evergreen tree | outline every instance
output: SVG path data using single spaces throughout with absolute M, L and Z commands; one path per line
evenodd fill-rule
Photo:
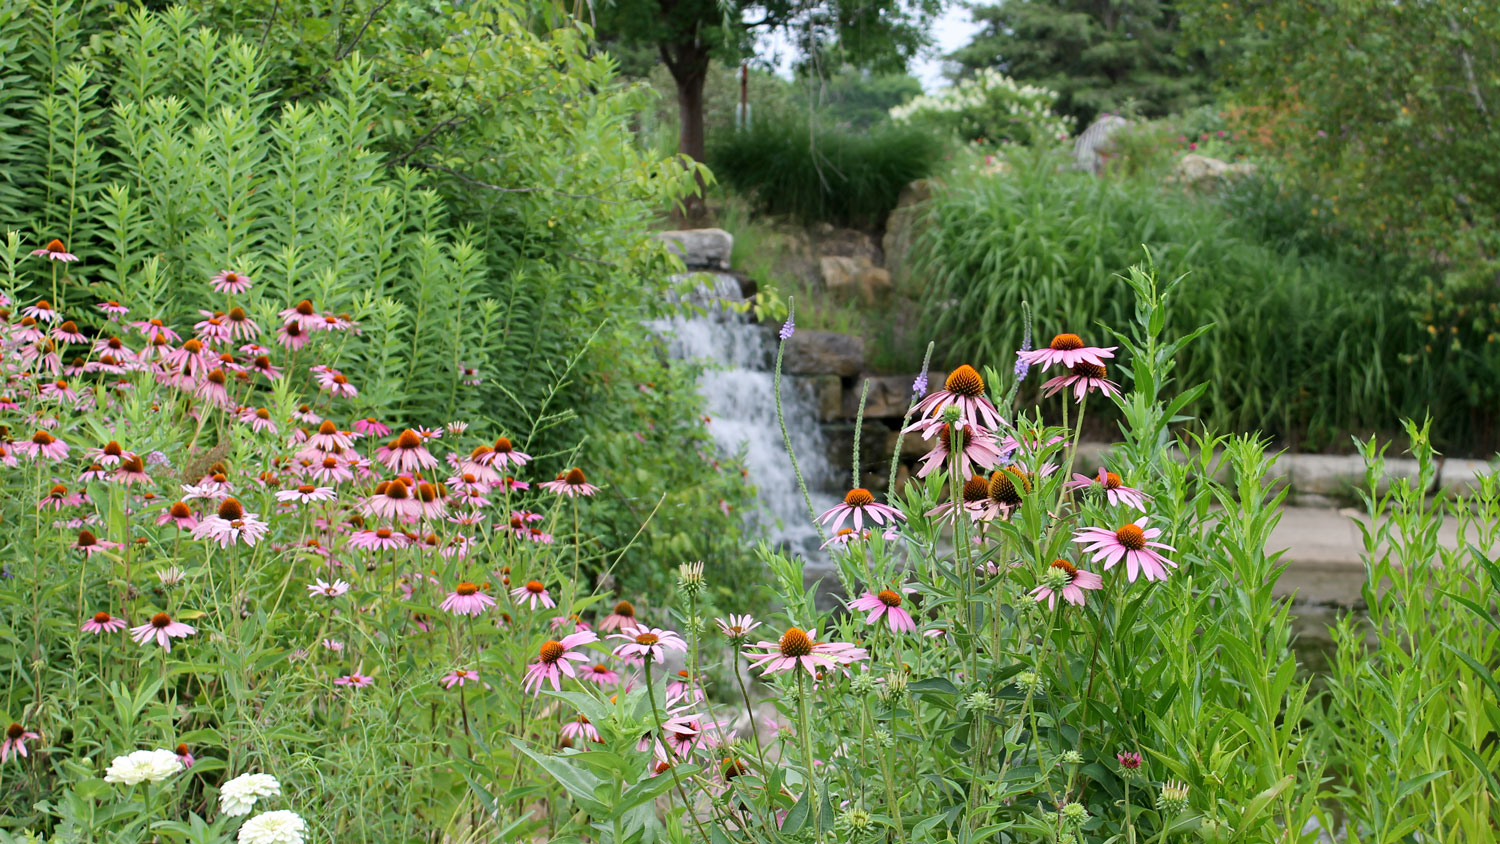
M 1155 116 L 1186 109 L 1203 102 L 1208 91 L 1207 60 L 1202 50 L 1186 50 L 1179 45 L 1178 16 L 1169 0 L 1003 0 L 994 4 L 974 7 L 972 15 L 983 27 L 969 44 L 948 56 L 959 64 L 964 77 L 979 69 L 993 67 L 1019 80 L 1059 91 L 1058 111 L 1074 117 L 1082 128 L 1103 111 L 1117 111 L 1132 103 L 1142 115 Z

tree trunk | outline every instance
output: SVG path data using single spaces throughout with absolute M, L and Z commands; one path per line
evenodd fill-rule
M 704 161 L 705 155 L 704 96 L 707 66 L 676 79 L 680 118 L 679 152 L 699 162 Z
M 708 48 L 695 43 L 688 43 L 672 46 L 662 45 L 661 53 L 677 87 L 680 121 L 679 152 L 700 163 L 705 160 L 705 135 L 704 92 L 710 61 Z M 697 191 L 684 199 L 681 223 L 689 225 L 702 225 L 707 217 L 704 199 L 707 184 L 699 177 Z

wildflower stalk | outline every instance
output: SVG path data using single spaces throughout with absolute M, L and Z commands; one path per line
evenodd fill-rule
M 799 730 L 807 775 L 807 794 L 815 839 L 820 838 L 820 803 L 816 785 L 813 756 L 807 707 L 807 692 L 803 672 L 797 672 L 798 683 Z
M 883 771 L 883 777 L 887 806 L 896 828 L 896 841 L 900 844 L 906 841 L 901 806 L 897 797 L 894 782 L 894 775 L 890 752 L 888 748 L 881 747 L 878 754 L 880 758 Z M 863 715 L 866 722 L 873 721 L 869 708 L 868 697 L 863 697 L 862 701 Z
M 663 730 L 661 720 L 654 693 L 654 688 L 651 673 L 652 658 L 648 655 L 643 662 L 645 683 L 651 708 L 656 740 L 660 742 Z M 682 801 L 685 812 L 692 820 L 702 840 L 708 841 L 709 837 L 704 830 L 701 822 L 695 813 L 678 776 L 675 764 L 668 764 L 668 771 L 672 778 L 675 787 Z M 671 753 L 670 747 L 666 753 Z
M 851 489 L 861 487 L 860 468 L 860 453 L 863 418 L 869 390 L 870 382 L 867 377 L 864 382 L 857 411 L 853 440 Z M 894 489 L 894 474 L 887 479 L 892 492 Z
M 914 396 L 908 403 L 908 408 L 901 421 L 891 457 L 888 478 L 894 492 L 894 480 L 897 474 L 900 456 L 906 428 L 909 423 L 914 407 L 921 397 L 913 389 Z M 918 379 L 919 383 L 926 379 L 935 343 L 930 341 L 925 352 L 922 366 Z
M 779 340 L 773 375 L 773 389 L 777 419 L 783 439 L 798 485 L 811 519 L 820 536 L 823 534 L 822 526 L 818 524 L 816 511 L 812 503 L 806 484 L 795 455 L 786 424 L 781 393 L 782 368 L 788 333 Z M 787 324 L 791 326 L 794 315 L 794 298 L 788 298 L 788 317 Z

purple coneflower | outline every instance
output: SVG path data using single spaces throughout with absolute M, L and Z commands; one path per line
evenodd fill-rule
M 65 262 L 78 261 L 77 256 L 66 251 L 66 247 L 60 239 L 52 239 L 43 248 L 32 251 L 30 255 Z
M 716 619 L 717 626 L 722 634 L 733 642 L 738 643 L 743 642 L 754 629 L 762 625 L 748 614 L 742 615 L 731 615 L 725 619 Z
M 612 612 L 599 623 L 599 629 L 606 632 L 637 624 L 635 608 L 631 602 L 622 600 L 617 603 Z
M 959 430 L 959 442 L 962 455 L 961 470 L 966 477 L 982 469 L 992 469 L 1002 461 L 1002 452 L 993 434 L 984 428 L 964 424 Z M 935 445 L 921 461 L 916 476 L 920 478 L 945 467 L 951 451 L 953 438 L 952 426 L 935 419 L 929 421 L 921 433 L 924 440 L 936 438 Z
M 331 487 L 321 487 L 304 484 L 292 489 L 277 491 L 275 496 L 278 501 L 285 503 L 296 503 L 305 504 L 313 502 L 334 500 L 337 496 Z
M 1091 477 L 1075 473 L 1072 480 L 1065 485 L 1070 489 L 1077 489 L 1089 487 L 1097 483 L 1102 489 L 1110 505 L 1122 505 L 1131 507 L 1144 513 L 1150 497 L 1139 490 L 1124 486 L 1120 476 L 1100 466 L 1097 477 Z
M 1044 371 L 1055 363 L 1070 369 L 1074 368 L 1080 363 L 1088 363 L 1100 367 L 1104 366 L 1104 359 L 1111 358 L 1116 347 L 1103 348 L 1086 346 L 1077 334 L 1064 333 L 1055 336 L 1048 347 L 1027 352 L 1018 352 L 1018 359 L 1028 364 L 1039 364 Z
M 197 539 L 208 538 L 218 542 L 224 549 L 239 541 L 252 547 L 269 532 L 269 525 L 258 518 L 257 514 L 245 511 L 237 499 L 227 496 L 219 502 L 217 513 L 203 520 L 192 529 L 192 536 Z
M 617 686 L 621 680 L 619 674 L 604 663 L 597 663 L 590 668 L 583 671 L 579 677 L 584 680 L 599 686 Z
M 603 741 L 596 727 L 590 723 L 584 715 L 580 714 L 575 719 L 563 725 L 560 730 L 561 736 L 565 742 L 580 740 L 596 743 L 602 743 Z
M 86 529 L 81 529 L 73 548 L 83 554 L 86 559 L 91 557 L 96 553 L 107 551 L 116 551 L 123 548 L 123 544 L 99 539 L 90 531 Z
M 852 516 L 854 529 L 858 530 L 863 527 L 865 517 L 868 516 L 873 523 L 882 525 L 905 519 L 904 515 L 894 508 L 884 504 L 877 503 L 868 489 L 856 488 L 848 491 L 842 502 L 820 515 L 816 521 L 825 524 L 832 522 L 830 529 L 837 532 L 844 522 Z
M 665 662 L 665 651 L 670 650 L 686 652 L 688 643 L 676 632 L 639 625 L 625 626 L 621 632 L 607 637 L 611 639 L 623 640 L 624 644 L 615 647 L 613 654 L 624 658 L 645 660 L 649 656 L 652 661 L 659 664 Z
M 524 466 L 532 459 L 530 455 L 519 451 L 513 445 L 509 438 L 503 436 L 498 438 L 484 460 L 485 465 L 503 469 L 506 465 Z
M 1176 551 L 1172 546 L 1154 541 L 1162 532 L 1157 528 L 1145 528 L 1149 518 L 1144 516 L 1115 530 L 1096 527 L 1083 528 L 1074 534 L 1073 541 L 1085 545 L 1084 552 L 1092 554 L 1095 562 L 1102 562 L 1106 571 L 1122 560 L 1126 562 L 1128 582 L 1133 582 L 1143 573 L 1147 580 L 1165 580 L 1168 576 L 1167 567 L 1174 568 L 1178 565 L 1153 549 Z
M 539 604 L 545 608 L 554 608 L 555 604 L 544 584 L 536 580 L 532 580 L 510 591 L 510 595 L 517 605 L 528 604 L 530 609 L 535 610 Z
M 394 472 L 409 472 L 432 468 L 438 465 L 437 461 L 426 448 L 423 438 L 415 431 L 407 429 L 387 445 L 377 449 L 376 458 Z
M 27 730 L 20 723 L 13 723 L 7 728 L 3 742 L 0 742 L 0 764 L 6 761 L 13 755 L 19 759 L 29 756 L 25 741 L 40 739 L 40 734 Z
M 930 393 L 912 409 L 919 417 L 919 422 L 907 427 L 908 432 L 927 422 L 925 417 L 940 417 L 944 409 L 950 405 L 958 407 L 964 424 L 992 429 L 1000 428 L 1005 422 L 994 406 L 985 396 L 985 383 L 979 372 L 965 363 L 952 371 L 945 380 L 943 389 Z
M 1085 603 L 1085 590 L 1099 590 L 1104 584 L 1100 575 L 1080 569 L 1065 560 L 1058 559 L 1051 563 L 1041 582 L 1030 594 L 1039 602 L 1046 600 L 1049 610 L 1054 609 L 1058 595 L 1071 604 L 1082 607 Z
M 1050 397 L 1061 391 L 1072 387 L 1076 403 L 1081 403 L 1086 394 L 1091 391 L 1101 391 L 1108 395 L 1120 395 L 1118 384 L 1108 380 L 1106 366 L 1080 361 L 1069 374 L 1056 376 L 1043 384 L 1044 397 Z
M 405 534 L 393 530 L 389 528 L 382 527 L 377 529 L 367 529 L 358 531 L 351 535 L 348 542 L 349 546 L 358 550 L 379 551 L 398 549 L 407 546 L 410 541 Z
M 598 491 L 597 487 L 587 482 L 584 472 L 579 468 L 575 467 L 564 473 L 559 473 L 554 480 L 540 483 L 541 487 L 557 494 L 568 497 L 591 496 Z
M 787 629 L 778 641 L 761 641 L 750 647 L 762 652 L 745 651 L 743 655 L 750 661 L 751 667 L 762 668 L 764 675 L 801 668 L 816 680 L 819 668 L 837 668 L 844 671 L 843 666 L 867 658 L 866 652 L 852 644 L 837 642 L 820 643 L 815 640 L 816 630 L 811 634 L 795 627 Z
M 465 581 L 458 584 L 440 605 L 439 610 L 451 612 L 456 615 L 464 615 L 475 616 L 481 615 L 486 609 L 496 604 L 495 599 L 486 594 L 474 583 Z
M 575 647 L 598 641 L 597 635 L 590 631 L 580 631 L 558 640 L 550 640 L 541 645 L 538 660 L 528 666 L 523 681 L 523 690 L 539 695 L 543 682 L 549 682 L 554 691 L 560 690 L 560 676 L 564 674 L 570 677 L 577 677 L 573 662 L 588 661 L 587 655 L 572 651 Z
M 251 281 L 248 277 L 230 270 L 224 269 L 210 280 L 213 291 L 235 295 L 242 294 L 250 289 Z
M 196 633 L 196 629 L 189 625 L 175 621 L 166 612 L 158 612 L 146 623 L 131 629 L 131 637 L 138 643 L 144 645 L 154 639 L 166 652 L 171 652 L 171 638 L 183 638 Z
M 124 629 L 128 624 L 125 618 L 112 616 L 109 612 L 100 611 L 93 616 L 81 626 L 81 632 L 97 635 L 105 633 L 113 633 Z
M 365 675 L 357 672 L 337 678 L 333 681 L 335 685 L 346 686 L 356 688 L 364 688 L 373 685 L 375 679 L 371 676 Z
M 456 686 L 461 687 L 470 682 L 479 682 L 479 673 L 477 670 L 463 669 L 455 669 L 449 674 L 442 677 L 440 681 L 444 688 L 450 690 Z
M 349 583 L 338 578 L 332 583 L 328 583 L 318 578 L 315 583 L 306 587 L 310 596 L 319 596 L 329 598 L 336 598 L 348 592 L 351 587 Z
M 893 590 L 882 590 L 878 592 L 868 592 L 849 604 L 850 609 L 870 612 L 866 619 L 866 624 L 876 625 L 884 615 L 890 630 L 897 633 L 916 633 L 916 625 L 914 619 L 902 605 L 903 599 L 899 591 Z M 913 589 L 908 588 L 901 591 L 911 593 Z
M 12 446 L 16 452 L 32 458 L 40 457 L 55 461 L 59 461 L 66 458 L 69 452 L 69 446 L 65 443 L 44 430 L 38 430 L 27 440 L 16 442 Z

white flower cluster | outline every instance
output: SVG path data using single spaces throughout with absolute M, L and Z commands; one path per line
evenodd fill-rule
M 294 812 L 285 810 L 277 810 L 263 813 L 247 821 L 239 830 L 237 839 L 240 844 L 303 844 L 306 822 Z
M 220 790 L 220 811 L 225 816 L 241 816 L 249 813 L 259 799 L 280 795 L 280 784 L 275 778 L 267 774 L 245 774 L 224 783 Z
M 1058 96 L 1056 92 L 1039 86 L 1021 84 L 994 69 L 983 69 L 977 73 L 931 95 L 924 95 L 891 109 L 890 115 L 896 122 L 928 122 L 947 127 L 972 140 L 983 140 L 998 143 L 1023 143 L 1036 144 L 1067 139 L 1070 122 L 1052 111 Z
M 105 776 L 105 782 L 134 786 L 146 782 L 155 783 L 163 781 L 182 770 L 182 763 L 176 753 L 170 750 L 158 749 L 156 750 L 137 750 L 127 755 L 115 757 L 107 769 Z

